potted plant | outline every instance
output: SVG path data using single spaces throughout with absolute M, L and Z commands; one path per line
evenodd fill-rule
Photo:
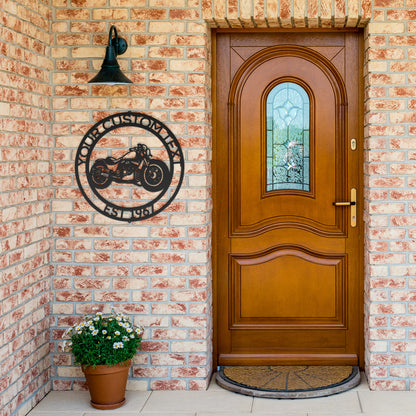
M 69 342 L 64 340 L 64 347 L 72 352 L 76 363 L 80 364 L 85 375 L 90 393 L 92 406 L 99 409 L 114 409 L 123 405 L 125 401 L 125 391 L 131 360 L 140 346 L 144 328 L 134 326 L 129 318 L 112 310 L 111 314 L 106 315 L 97 311 L 92 315 L 85 315 L 83 321 L 65 331 L 62 338 L 69 338 Z

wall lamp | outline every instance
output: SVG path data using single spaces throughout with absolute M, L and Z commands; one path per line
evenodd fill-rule
M 106 84 L 111 84 L 109 85 L 132 83 L 132 81 L 125 76 L 122 72 L 116 58 L 119 55 L 123 54 L 127 49 L 127 43 L 125 39 L 118 37 L 116 27 L 112 25 L 109 32 L 108 46 L 106 48 L 106 53 L 102 64 L 101 69 L 97 75 L 89 81 L 89 83 Z

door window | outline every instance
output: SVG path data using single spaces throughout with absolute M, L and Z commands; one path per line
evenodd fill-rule
M 282 82 L 275 86 L 269 93 L 266 100 L 267 154 L 267 168 L 266 191 L 285 190 L 297 190 L 310 191 L 310 151 L 309 147 L 310 103 L 309 96 L 303 87 L 293 82 Z

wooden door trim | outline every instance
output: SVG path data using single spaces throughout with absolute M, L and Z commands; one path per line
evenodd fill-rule
M 218 342 L 217 309 L 217 297 L 218 293 L 217 288 L 217 208 L 217 201 L 216 194 L 217 188 L 216 184 L 217 178 L 216 159 L 217 127 L 217 78 L 216 74 L 217 68 L 217 30 L 211 30 L 211 56 L 212 62 L 211 75 L 212 81 L 211 86 L 212 108 L 212 156 L 211 160 L 212 178 L 212 243 L 211 241 L 212 250 L 212 321 L 213 334 L 212 341 L 212 353 L 213 373 L 216 370 L 218 362 Z
M 256 33 L 292 33 L 296 32 L 315 33 L 324 33 L 355 32 L 361 33 L 360 40 L 360 55 L 359 59 L 360 69 L 360 85 L 357 86 L 359 98 L 359 113 L 360 125 L 358 129 L 359 133 L 357 140 L 358 145 L 357 149 L 359 161 L 359 172 L 357 172 L 359 179 L 359 190 L 358 195 L 360 220 L 360 246 L 362 254 L 357 260 L 360 264 L 361 275 L 359 280 L 360 284 L 361 301 L 359 307 L 360 309 L 359 314 L 363 317 L 360 322 L 360 345 L 359 364 L 362 369 L 364 365 L 364 292 L 364 253 L 363 249 L 364 243 L 364 228 L 363 224 L 364 202 L 363 187 L 364 177 L 363 171 L 364 153 L 363 136 L 364 116 L 364 98 L 363 93 L 364 89 L 363 76 L 363 41 L 362 30 L 358 29 L 343 29 L 339 30 L 327 29 L 301 29 L 213 29 L 211 33 L 212 35 L 212 102 L 213 120 L 212 125 L 213 147 L 212 168 L 213 184 L 212 239 L 212 243 L 213 297 L 213 364 L 215 369 L 217 365 L 218 351 L 218 302 L 219 302 L 217 289 L 218 285 L 217 253 L 218 249 L 219 235 L 218 225 L 219 221 L 217 210 L 218 204 L 221 203 L 221 195 L 218 195 L 217 181 L 221 179 L 221 173 L 217 171 L 216 160 L 216 156 L 218 149 L 218 140 L 220 140 L 217 130 L 218 125 L 217 114 L 217 80 L 216 75 L 218 54 L 217 39 L 217 34 Z M 293 359 L 288 354 L 287 361 L 288 364 L 293 363 Z M 265 363 L 259 358 L 259 364 Z

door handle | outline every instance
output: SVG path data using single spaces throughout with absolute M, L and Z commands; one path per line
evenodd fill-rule
M 350 201 L 346 202 L 333 202 L 333 205 L 336 206 L 351 206 L 356 204 L 357 203 L 353 201 Z
M 350 206 L 351 208 L 350 212 L 351 220 L 351 227 L 356 227 L 356 195 L 357 193 L 355 188 L 351 188 L 351 199 L 350 201 L 342 202 L 333 202 L 334 207 L 335 206 Z

